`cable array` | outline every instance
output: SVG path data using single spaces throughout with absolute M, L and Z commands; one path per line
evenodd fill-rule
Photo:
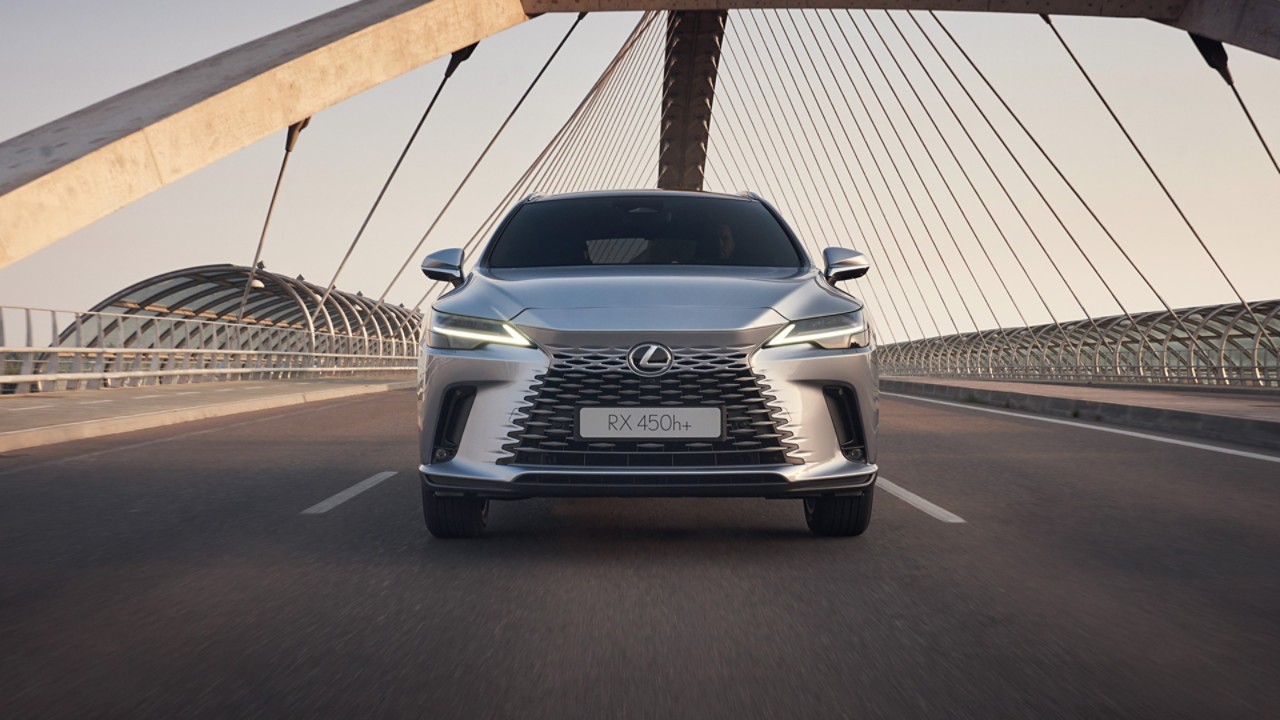
M 741 10 L 730 13 L 720 50 L 712 122 L 706 148 L 705 189 L 725 192 L 758 191 L 778 206 L 814 259 L 827 247 L 855 248 L 871 256 L 877 270 L 852 286 L 872 302 L 882 343 L 909 347 L 913 363 L 932 368 L 965 368 L 979 376 L 999 362 L 1002 367 L 1107 364 L 1156 352 L 1185 368 L 1219 366 L 1225 361 L 1195 339 L 1203 318 L 1172 307 L 1128 242 L 1124 243 L 944 22 L 932 11 Z M 657 181 L 662 125 L 661 105 L 669 31 L 665 13 L 644 13 L 579 104 L 477 227 L 463 248 L 468 258 L 496 229 L 513 203 L 528 194 L 653 187 Z M 1275 350 L 1266 319 L 1257 316 L 1053 23 L 1054 35 L 1226 282 L 1257 331 L 1251 340 L 1246 323 L 1235 323 L 1223 344 L 1258 366 L 1263 343 Z M 583 19 L 580 14 L 380 294 L 381 305 L 419 253 L 429 248 L 433 232 Z M 456 65 L 452 63 L 328 286 L 333 286 Z M 1270 160 L 1270 148 L 1225 67 L 1225 50 L 1193 35 L 1210 66 L 1222 73 Z M 1164 308 L 1155 331 L 1134 332 L 1149 302 Z M 412 308 L 417 311 L 445 288 L 435 282 Z M 1122 263 L 1097 250 L 1099 242 Z M 1134 300 L 1145 289 L 1151 299 Z
M 823 246 L 853 247 L 871 255 L 877 269 L 857 286 L 879 309 L 878 330 L 889 343 L 962 335 L 973 339 L 964 350 L 974 358 L 990 357 L 1011 332 L 1035 326 L 1037 332 L 1019 334 L 1023 362 L 1040 362 L 1061 361 L 1061 345 L 1075 346 L 1076 357 L 1118 357 L 1130 352 L 1123 327 L 1135 325 L 1134 288 L 1145 288 L 1171 321 L 1166 348 L 1195 335 L 1192 320 L 1172 308 L 1129 246 L 1116 236 L 1084 194 L 935 13 L 814 10 L 743 10 L 730 13 L 717 80 L 716 103 L 706 171 L 707 189 L 723 191 L 758 190 L 777 204 L 815 257 Z M 1194 343 L 1184 343 L 1182 363 L 1212 365 L 1222 362 Z M 1124 263 L 1109 262 L 1091 246 L 1098 234 Z M 1215 265 L 1247 312 L 1249 307 L 1215 257 Z M 1095 319 L 1118 311 L 1105 329 Z M 1081 327 L 1089 327 L 1091 339 L 1081 340 Z

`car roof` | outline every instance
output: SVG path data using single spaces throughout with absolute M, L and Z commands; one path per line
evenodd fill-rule
M 663 190 L 658 189 L 631 189 L 627 190 L 598 190 L 566 193 L 553 195 L 535 195 L 529 198 L 526 202 L 551 202 L 555 200 L 601 197 L 652 197 L 656 198 L 667 197 L 702 197 L 728 199 L 755 202 L 754 198 L 740 194 L 732 194 L 702 191 Z

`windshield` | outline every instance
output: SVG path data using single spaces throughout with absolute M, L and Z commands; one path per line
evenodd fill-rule
M 520 208 L 493 241 L 486 263 L 491 269 L 599 265 L 708 265 L 766 267 L 796 267 L 805 265 L 801 255 L 783 226 L 763 204 L 749 200 L 723 197 L 660 195 L 579 197 L 527 203 Z

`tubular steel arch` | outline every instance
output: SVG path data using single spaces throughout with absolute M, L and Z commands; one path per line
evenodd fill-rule
M 286 377 L 318 373 L 401 372 L 413 369 L 422 325 L 422 313 L 384 304 L 380 307 L 360 295 L 334 290 L 319 309 L 324 287 L 260 269 L 225 264 L 188 268 L 151 277 L 119 291 L 82 313 L 22 308 L 0 308 L 0 393 L 220 379 Z M 241 302 L 247 284 L 250 290 L 241 313 Z M 312 324 L 312 317 L 325 318 L 319 327 Z
M 929 338 L 880 346 L 880 362 L 884 375 L 922 375 L 994 379 L 1118 383 L 1219 385 L 1250 387 L 1280 387 L 1280 359 L 1274 349 L 1280 342 L 1280 299 L 1250 304 L 1262 325 L 1255 325 L 1248 309 L 1240 303 L 1134 314 L 1132 318 L 1117 316 L 1021 328 L 1007 328 Z M 1045 348 L 1037 355 L 1036 346 Z

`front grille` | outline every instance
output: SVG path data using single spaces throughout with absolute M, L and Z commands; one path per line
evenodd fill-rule
M 627 348 L 577 348 L 549 347 L 553 359 L 547 372 L 537 377 L 515 424 L 520 428 L 510 434 L 512 442 L 503 447 L 510 455 L 498 461 L 503 464 L 590 467 L 707 467 L 800 464 L 791 454 L 797 447 L 788 441 L 792 434 L 784 428 L 762 376 L 752 373 L 747 361 L 748 347 L 716 348 L 672 348 L 675 361 L 672 369 L 659 377 L 642 377 L 628 370 L 625 358 Z M 641 441 L 576 439 L 575 420 L 579 407 L 608 407 L 647 406 L 724 407 L 727 431 L 724 439 Z

